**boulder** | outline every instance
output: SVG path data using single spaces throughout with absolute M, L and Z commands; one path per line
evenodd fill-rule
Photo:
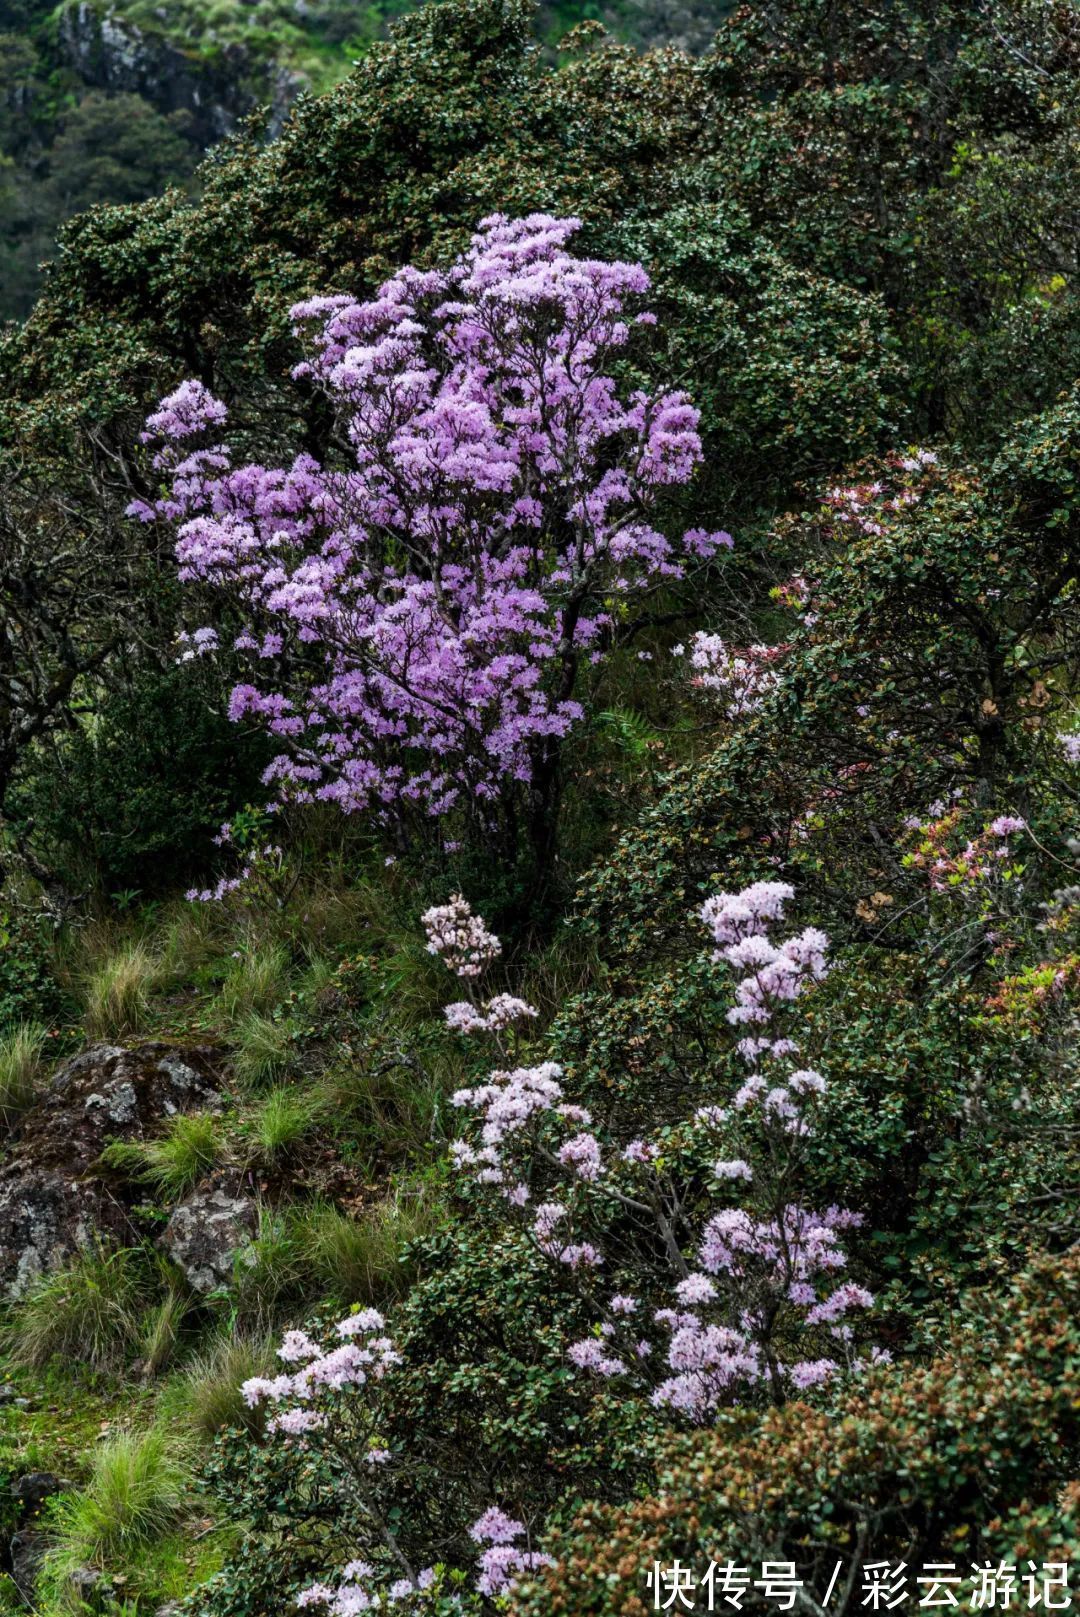
M 281 132 L 289 107 L 307 81 L 280 61 L 263 66 L 245 45 L 234 40 L 218 45 L 211 53 L 191 49 L 191 41 L 160 25 L 167 15 L 163 9 L 145 15 L 146 27 L 135 23 L 122 6 L 77 0 L 59 11 L 57 45 L 64 64 L 85 84 L 111 93 L 137 93 L 163 114 L 182 114 L 184 128 L 199 149 L 223 140 L 264 102 L 271 104 L 267 135 L 273 139 Z
M 237 1254 L 250 1244 L 257 1225 L 257 1212 L 253 1196 L 244 1189 L 237 1174 L 227 1172 L 214 1175 L 201 1183 L 175 1207 L 160 1239 L 160 1245 L 181 1270 L 194 1291 L 204 1296 L 231 1279 Z
M 20 1597 L 27 1605 L 33 1607 L 35 1603 L 37 1577 L 47 1544 L 46 1534 L 34 1529 L 21 1529 L 12 1536 L 9 1548 L 11 1578 Z
M 35 1276 L 66 1261 L 79 1249 L 101 1238 L 129 1242 L 140 1233 L 132 1221 L 130 1190 L 118 1186 L 98 1167 L 102 1150 L 111 1139 L 138 1141 L 158 1134 L 167 1118 L 183 1111 L 219 1109 L 222 1098 L 210 1051 L 152 1043 L 133 1049 L 97 1044 L 62 1064 L 39 1100 L 26 1112 L 12 1136 L 7 1156 L 0 1168 L 0 1291 L 16 1299 Z
M 11 1493 L 21 1504 L 24 1515 L 37 1512 L 47 1499 L 57 1494 L 71 1490 L 72 1483 L 53 1473 L 45 1472 L 31 1472 L 18 1477 L 11 1486 Z
M 78 1603 L 76 1609 L 86 1609 L 86 1602 L 93 1596 L 104 1595 L 111 1591 L 112 1583 L 102 1571 L 86 1566 L 73 1568 L 67 1575 L 65 1580 L 67 1589 Z

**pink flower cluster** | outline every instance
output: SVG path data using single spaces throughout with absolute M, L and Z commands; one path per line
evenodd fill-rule
M 488 931 L 482 919 L 474 915 L 469 904 L 461 894 L 454 894 L 446 905 L 430 907 L 421 918 L 426 932 L 428 952 L 442 959 L 449 969 L 461 978 L 475 978 L 481 975 L 487 965 L 501 953 L 501 941 Z
M 795 574 L 774 590 L 772 594 L 779 604 L 795 614 L 806 628 L 812 628 L 817 621 L 817 615 L 813 610 L 813 585 L 803 574 Z
M 845 1283 L 820 1297 L 821 1283 L 846 1266 L 846 1257 L 837 1240 L 837 1230 L 859 1226 L 860 1216 L 832 1207 L 819 1215 L 789 1204 L 780 1221 L 756 1219 L 741 1208 L 727 1208 L 706 1223 L 698 1256 L 703 1272 L 694 1273 L 674 1288 L 677 1301 L 686 1308 L 734 1300 L 740 1309 L 737 1328 L 705 1322 L 699 1313 L 664 1309 L 655 1317 L 671 1331 L 666 1363 L 676 1373 L 655 1389 L 653 1400 L 699 1422 L 709 1416 L 728 1395 L 734 1383 L 762 1381 L 769 1373 L 780 1375 L 801 1391 L 838 1372 L 836 1359 L 799 1360 L 769 1368 L 763 1346 L 776 1331 L 776 1313 L 785 1307 L 801 1319 L 801 1329 L 827 1324 L 839 1341 L 846 1336 L 841 1322 L 849 1309 L 871 1307 L 873 1295 L 853 1283 Z
M 782 916 L 784 904 L 795 892 L 785 881 L 757 881 L 740 893 L 718 893 L 702 905 L 702 918 L 719 945 L 713 957 L 748 973 L 736 984 L 736 1002 L 727 1015 L 732 1025 L 764 1025 L 772 1020 L 777 1004 L 793 1002 L 806 987 L 825 978 L 829 940 L 817 927 L 809 927 L 778 945 L 766 936 L 765 924 Z M 786 1056 L 796 1051 L 789 1039 L 780 1046 L 769 1038 L 744 1038 L 738 1050 L 754 1067 L 761 1055 Z M 820 1091 L 824 1083 L 816 1073 L 808 1071 L 790 1075 L 789 1088 Z M 762 1079 L 753 1076 L 735 1098 L 738 1107 L 760 1095 Z M 777 1092 L 767 1099 L 776 1111 L 787 1109 Z
M 1013 855 L 1008 839 L 1027 828 L 1024 818 L 1013 815 L 999 815 L 974 836 L 968 837 L 958 850 L 953 835 L 961 824 L 961 810 L 954 809 L 923 825 L 916 819 L 909 828 L 920 832 L 920 839 L 914 851 L 904 857 L 904 864 L 926 871 L 932 890 L 941 893 L 984 888 L 993 880 L 999 867 Z M 931 805 L 931 811 L 945 805 Z
M 181 578 L 228 591 L 247 619 L 234 645 L 252 659 L 252 676 L 231 692 L 231 716 L 256 719 L 285 746 L 266 776 L 301 802 L 315 796 L 383 816 L 414 803 L 433 816 L 458 808 L 484 810 L 507 786 L 527 784 L 583 712 L 575 693 L 579 660 L 602 658 L 617 633 L 611 602 L 669 581 L 731 544 L 729 534 L 693 529 L 674 544 L 652 522 L 668 488 L 688 481 L 702 457 L 697 412 L 682 392 L 620 391 L 611 369 L 643 317 L 630 314 L 650 284 L 641 265 L 577 258 L 567 248 L 579 221 L 536 214 L 514 222 L 498 214 L 482 221 L 468 251 L 447 271 L 401 269 L 367 302 L 340 296 L 314 298 L 292 312 L 312 354 L 297 371 L 325 391 L 337 412 L 348 463 L 330 468 L 301 453 L 289 466 L 234 465 L 228 447 L 215 439 L 226 423 L 226 407 L 195 381 L 184 382 L 149 419 L 145 435 L 170 488 L 154 505 L 136 501 L 132 514 L 174 523 Z
M 501 942 L 473 912 L 462 895 L 457 894 L 445 905 L 431 908 L 421 917 L 428 939 L 428 951 L 438 956 L 455 975 L 466 980 L 468 993 L 472 984 L 501 953 Z M 508 993 L 499 993 L 481 1002 L 470 999 L 454 1002 L 443 1007 L 447 1026 L 463 1035 L 489 1033 L 498 1036 L 538 1016 L 536 1009 L 520 998 Z
M 335 1328 L 336 1342 L 329 1348 L 317 1344 L 303 1330 L 288 1330 L 277 1353 L 283 1363 L 301 1366 L 292 1373 L 285 1372 L 273 1378 L 255 1377 L 243 1383 L 241 1390 L 245 1402 L 251 1409 L 268 1402 L 279 1410 L 268 1423 L 268 1431 L 302 1438 L 327 1426 L 327 1396 L 381 1381 L 390 1369 L 401 1362 L 390 1338 L 385 1335 L 385 1319 L 377 1310 L 367 1307 L 340 1320 Z
M 481 1594 L 494 1598 L 507 1592 L 516 1578 L 524 1573 L 556 1564 L 551 1556 L 519 1546 L 516 1541 L 526 1536 L 525 1524 L 508 1516 L 498 1507 L 492 1506 L 469 1529 L 470 1535 L 477 1544 L 486 1546 L 480 1558 L 477 1586 Z
M 413 1577 L 403 1577 L 392 1582 L 388 1589 L 381 1590 L 373 1586 L 377 1576 L 374 1568 L 366 1561 L 356 1560 L 346 1565 L 336 1586 L 316 1582 L 303 1590 L 296 1596 L 296 1605 L 301 1608 L 323 1606 L 331 1617 L 359 1617 L 363 1613 L 411 1601 L 410 1609 L 415 1609 L 418 1602 L 411 1597 L 422 1597 L 434 1591 L 436 1579 L 435 1568 L 426 1568 Z
M 484 1002 L 481 1010 L 468 1001 L 455 1002 L 444 1007 L 444 1015 L 448 1025 L 454 1030 L 463 1034 L 483 1032 L 502 1032 L 522 1021 L 537 1018 L 538 1012 L 524 1000 L 508 994 L 500 994 Z
M 854 485 L 833 487 L 826 492 L 825 503 L 831 511 L 839 533 L 877 537 L 885 533 L 887 518 L 920 502 L 926 490 L 933 482 L 938 458 L 934 452 L 919 449 L 906 456 L 891 455 L 887 458 L 888 468 L 894 475 L 896 486 L 891 488 L 879 479 Z
M 859 1226 L 862 1216 L 834 1207 L 817 1214 L 797 1204 L 791 1192 L 800 1146 L 809 1132 L 811 1112 L 827 1086 L 820 1072 L 797 1064 L 798 1044 L 771 1026 L 809 985 L 826 976 L 828 939 L 812 927 L 777 945 L 768 936 L 769 925 L 780 920 L 794 889 L 782 882 L 757 882 L 737 893 L 720 893 L 705 903 L 701 914 L 718 946 L 712 958 L 748 973 L 737 982 L 729 1022 L 754 1024 L 760 1031 L 739 1041 L 738 1050 L 752 1071 L 734 1097 L 734 1116 L 755 1107 L 765 1154 L 758 1212 L 727 1206 L 707 1219 L 697 1251 L 697 1268 L 674 1286 L 675 1306 L 656 1310 L 652 1319 L 669 1333 L 663 1359 L 669 1374 L 654 1387 L 651 1401 L 698 1423 L 708 1421 L 738 1386 L 766 1383 L 773 1398 L 783 1398 L 785 1387 L 804 1392 L 838 1373 L 843 1358 L 855 1369 L 866 1363 L 853 1355 L 847 1313 L 873 1305 L 872 1294 L 852 1282 L 832 1283 L 847 1262 L 838 1233 Z M 641 1299 L 620 1295 L 611 1299 L 598 1335 L 572 1345 L 568 1354 L 575 1366 L 603 1377 L 638 1376 L 653 1351 L 634 1320 Z M 756 1187 L 756 1173 L 743 1158 L 721 1158 L 713 1166 L 721 1183 Z M 823 1332 L 841 1356 L 791 1357 L 790 1346 Z M 695 1122 L 708 1131 L 730 1125 L 733 1112 L 719 1106 L 700 1109 Z
M 524 1210 L 532 1197 L 527 1180 L 531 1159 L 538 1154 L 576 1186 L 593 1185 L 606 1174 L 601 1144 L 591 1129 L 592 1117 L 584 1107 L 563 1103 L 562 1068 L 550 1061 L 537 1067 L 492 1072 L 487 1084 L 457 1091 L 451 1097 L 454 1106 L 475 1111 L 481 1120 L 479 1145 L 460 1138 L 450 1146 L 454 1166 L 472 1172 L 479 1184 L 496 1187 L 511 1206 Z M 569 1241 L 560 1227 L 571 1211 L 562 1201 L 546 1201 L 537 1206 L 530 1231 L 540 1251 L 573 1269 L 592 1269 L 601 1266 L 604 1257 L 593 1243 Z M 575 1125 L 578 1131 L 559 1142 L 559 1136 Z
M 689 661 L 694 673 L 690 683 L 718 700 L 726 718 L 734 720 L 748 716 L 760 710 L 769 694 L 779 683 L 777 664 L 783 655 L 784 647 L 757 644 L 741 649 L 732 648 L 718 635 L 697 632 L 690 643 Z

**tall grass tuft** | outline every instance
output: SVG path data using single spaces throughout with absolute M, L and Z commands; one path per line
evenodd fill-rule
M 263 1207 L 255 1237 L 237 1256 L 231 1291 L 232 1302 L 236 1317 L 246 1329 L 258 1332 L 279 1316 L 284 1306 L 311 1294 L 312 1282 L 310 1258 L 303 1245 L 298 1227 L 298 1215 L 274 1213 Z
M 0 1123 L 5 1131 L 10 1129 L 22 1114 L 33 1102 L 42 1065 L 42 1054 L 47 1032 L 39 1023 L 21 1023 L 0 1036 Z
M 167 910 L 161 928 L 163 957 L 173 982 L 188 984 L 198 971 L 216 958 L 221 950 L 221 920 L 214 905 L 186 902 Z
M 291 1052 L 291 1041 L 288 1027 L 258 1012 L 252 1012 L 239 1021 L 233 1032 L 235 1072 L 242 1083 L 255 1089 L 281 1075 L 288 1066 Z
M 182 1328 L 189 1309 L 189 1299 L 179 1290 L 174 1287 L 169 1289 L 159 1303 L 150 1310 L 141 1324 L 138 1335 L 138 1347 L 146 1375 L 156 1376 L 172 1362 L 179 1346 Z
M 256 1376 L 273 1374 L 277 1364 L 273 1336 L 267 1332 L 234 1334 L 230 1331 L 214 1339 L 206 1349 L 191 1362 L 182 1379 L 182 1417 L 200 1439 L 210 1440 L 223 1428 L 237 1428 L 255 1436 L 262 1430 L 264 1411 L 246 1405 L 240 1390 L 243 1382 Z
M 391 1195 L 352 1217 L 326 1204 L 318 1205 L 299 1215 L 300 1239 L 317 1281 L 342 1304 L 386 1302 L 404 1293 L 412 1273 L 407 1250 L 410 1242 L 433 1232 L 441 1224 L 445 1209 L 437 1188 L 424 1181 L 398 1184 Z
M 238 958 L 231 962 L 221 988 L 219 998 L 221 1007 L 230 1020 L 236 1020 L 252 1013 L 266 1013 L 282 1002 L 288 994 L 291 965 L 289 953 L 282 945 L 272 944 L 267 946 L 254 946 L 240 950 Z
M 101 1160 L 108 1166 L 133 1176 L 153 1186 L 165 1196 L 173 1198 L 183 1195 L 215 1165 L 222 1148 L 221 1124 L 215 1113 L 197 1112 L 177 1115 L 170 1119 L 162 1135 L 155 1139 L 136 1142 L 116 1142 L 106 1147 Z
M 121 944 L 88 968 L 83 979 L 84 1027 L 91 1038 L 117 1038 L 144 1032 L 150 1020 L 152 996 L 165 980 L 166 969 L 161 957 L 142 939 Z
M 250 1120 L 249 1127 L 252 1150 L 257 1158 L 268 1163 L 274 1163 L 287 1158 L 294 1153 L 313 1126 L 319 1105 L 319 1097 L 311 1092 L 280 1084 L 268 1092 L 258 1105 Z
M 92 1370 L 116 1369 L 123 1361 L 137 1338 L 141 1303 L 146 1289 L 140 1253 L 95 1246 L 77 1254 L 66 1267 L 38 1276 L 12 1310 L 3 1330 L 4 1345 L 13 1363 L 40 1369 L 57 1356 Z
M 423 1062 L 394 1055 L 380 1062 L 360 1062 L 350 1058 L 327 1074 L 323 1082 L 328 1113 L 347 1121 L 349 1137 L 361 1151 L 370 1152 L 373 1159 L 399 1159 L 413 1156 L 439 1135 L 448 1090 L 454 1086 L 454 1070 L 445 1066 L 433 1052 Z
M 107 1440 L 96 1453 L 90 1478 L 83 1489 L 59 1499 L 51 1512 L 52 1543 L 45 1556 L 41 1581 L 48 1603 L 59 1609 L 78 1609 L 71 1583 L 72 1574 L 81 1567 L 105 1568 L 123 1564 L 132 1553 L 162 1537 L 176 1526 L 183 1515 L 187 1472 L 160 1427 L 143 1433 L 123 1432 Z

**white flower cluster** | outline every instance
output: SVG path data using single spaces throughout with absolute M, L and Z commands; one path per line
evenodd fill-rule
M 489 963 L 501 953 L 500 939 L 488 931 L 482 919 L 474 915 L 466 899 L 460 894 L 454 894 L 446 905 L 432 907 L 423 914 L 422 921 L 426 931 L 428 952 L 442 958 L 450 970 L 462 978 L 477 978 Z
M 469 1034 L 481 1032 L 501 1032 L 517 1023 L 538 1016 L 537 1010 L 520 998 L 504 993 L 495 996 L 479 1008 L 468 1001 L 455 1002 L 444 1007 L 444 1016 L 450 1028 L 462 1034 Z
M 384 1334 L 385 1320 L 377 1310 L 368 1307 L 343 1319 L 334 1328 L 340 1344 L 326 1350 L 301 1330 L 287 1331 L 277 1354 L 284 1364 L 300 1365 L 298 1370 L 271 1378 L 254 1377 L 241 1384 L 242 1397 L 250 1408 L 265 1402 L 278 1406 L 278 1413 L 269 1421 L 267 1430 L 289 1436 L 303 1436 L 320 1429 L 326 1424 L 326 1415 L 317 1406 L 321 1394 L 382 1379 L 390 1368 L 401 1362 L 391 1340 Z
M 782 653 L 781 648 L 757 644 L 738 650 L 729 646 L 720 636 L 697 632 L 691 641 L 689 659 L 693 669 L 692 684 L 721 700 L 727 718 L 733 720 L 748 716 L 761 708 L 767 696 L 778 685 L 779 675 L 775 665 Z

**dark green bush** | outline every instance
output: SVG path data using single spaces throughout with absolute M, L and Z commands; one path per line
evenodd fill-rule
M 19 1023 L 33 1022 L 49 1025 L 64 1014 L 65 1010 L 74 1010 L 54 976 L 51 943 L 51 926 L 46 918 L 34 916 L 13 904 L 0 909 L 0 1028 Z
M 186 664 L 169 671 L 139 671 L 120 691 L 105 697 L 99 710 L 87 723 L 51 739 L 31 760 L 12 794 L 9 812 L 43 862 L 76 891 L 91 885 L 111 895 L 156 896 L 204 874 L 214 862 L 213 835 L 230 812 L 259 788 L 259 775 L 266 760 L 263 744 L 227 721 L 220 708 L 223 685 L 220 674 Z

